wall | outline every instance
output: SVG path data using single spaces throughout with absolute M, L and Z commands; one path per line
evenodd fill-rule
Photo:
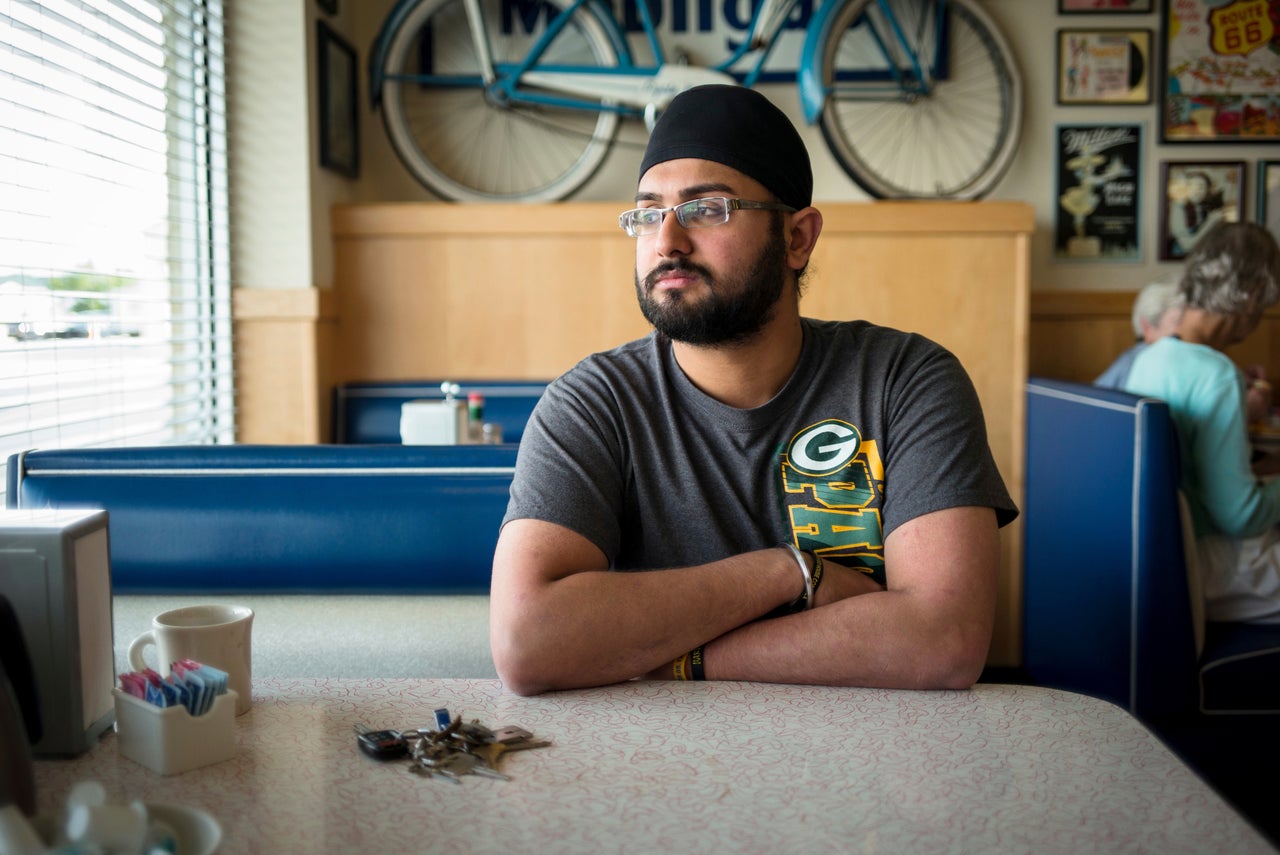
M 1067 28 L 1153 29 L 1153 45 L 1159 42 L 1160 14 L 1057 15 L 1057 0 L 981 0 L 1014 49 L 1024 80 L 1024 123 L 1021 150 L 1007 176 L 990 199 L 1024 201 L 1034 206 L 1037 229 L 1032 243 L 1031 280 L 1033 289 L 1137 290 L 1143 283 L 1175 273 L 1179 265 L 1155 260 L 1157 186 L 1160 160 L 1246 160 L 1250 182 L 1256 159 L 1277 156 L 1276 146 L 1225 144 L 1157 145 L 1158 96 L 1152 104 L 1139 106 L 1056 106 L 1056 29 Z M 1057 192 L 1055 186 L 1055 125 L 1092 122 L 1144 124 L 1143 202 L 1140 213 L 1145 259 L 1142 263 L 1113 264 L 1056 262 L 1052 258 L 1052 234 Z M 369 202 L 422 201 L 432 198 L 400 165 L 386 138 L 379 115 L 364 100 L 362 138 L 365 172 L 353 200 Z M 820 201 L 861 201 L 867 197 L 828 155 L 820 129 L 802 124 L 793 85 L 770 85 L 763 89 L 797 121 L 810 152 L 815 171 L 815 198 Z M 617 145 L 599 174 L 574 198 L 625 203 L 633 193 L 645 133 L 639 123 L 624 123 L 623 139 L 638 146 Z M 394 6 L 393 0 L 364 0 L 351 22 L 351 34 L 364 64 L 385 14 Z M 1244 209 L 1251 215 L 1254 210 L 1251 193 Z
M 255 0 L 228 0 L 228 92 L 233 304 L 237 398 L 237 439 L 242 442 L 318 443 L 328 422 L 329 389 L 332 385 L 327 354 L 336 317 L 326 293 L 332 283 L 333 259 L 329 212 L 331 205 L 353 198 L 356 184 L 319 167 L 315 75 L 315 3 Z M 349 29 L 350 2 L 331 23 L 337 29 Z
M 242 391 L 238 434 L 242 441 L 317 442 L 323 437 L 329 388 L 334 380 L 330 342 L 338 321 L 335 301 L 326 298 L 334 279 L 329 210 L 341 204 L 428 201 L 431 196 L 401 167 L 368 100 L 366 65 L 374 39 L 394 0 L 342 2 L 337 15 L 325 16 L 314 0 L 232 0 L 232 163 L 238 374 Z M 1276 156 L 1275 146 L 1206 144 L 1158 145 L 1157 100 L 1143 106 L 1063 107 L 1055 105 L 1056 29 L 1095 27 L 1149 28 L 1159 42 L 1160 14 L 1058 16 L 1056 0 L 983 0 L 1016 52 L 1024 80 L 1024 126 L 1020 154 L 991 199 L 1024 201 L 1034 208 L 1035 226 L 1030 253 L 1030 278 L 1033 310 L 1040 295 L 1060 292 L 1068 295 L 1065 314 L 1041 302 L 1047 314 L 1031 326 L 1030 367 L 1059 366 L 1070 375 L 1086 375 L 1100 356 L 1118 351 L 1115 339 L 1127 342 L 1121 308 L 1144 282 L 1177 274 L 1178 264 L 1155 261 L 1158 164 L 1163 159 L 1246 160 L 1251 181 L 1256 159 Z M 1055 204 L 1055 125 L 1092 122 L 1144 124 L 1141 220 L 1145 255 L 1143 262 L 1123 264 L 1055 262 L 1051 256 Z M 323 18 L 356 47 L 359 68 L 361 172 L 354 181 L 319 167 L 314 62 L 316 17 Z M 624 123 L 622 139 L 598 175 L 576 196 L 579 201 L 610 201 L 623 208 L 632 194 L 645 133 L 639 123 Z M 814 163 L 817 202 L 863 201 L 866 197 L 833 162 L 817 128 L 801 126 Z M 797 102 L 791 86 L 771 85 L 765 91 L 794 116 Z M 1098 312 L 1111 315 L 1110 332 L 1096 339 Z M 479 211 L 459 207 L 457 217 L 480 217 Z M 1280 365 L 1266 362 L 1273 376 L 1280 376 Z M 1082 310 L 1094 292 L 1098 306 Z M 1254 211 L 1251 190 L 1245 211 Z

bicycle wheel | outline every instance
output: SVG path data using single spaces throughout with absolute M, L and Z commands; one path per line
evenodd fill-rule
M 593 175 L 610 148 L 618 123 L 617 114 L 603 110 L 547 108 L 515 102 L 504 103 L 484 86 L 463 0 L 424 0 L 406 18 L 388 47 L 382 98 L 383 121 L 397 155 L 418 180 L 443 199 L 454 201 L 551 201 L 567 197 Z M 511 5 L 500 0 L 480 0 L 495 68 L 522 60 L 550 21 L 569 4 L 564 0 L 532 0 L 511 15 Z M 540 60 L 542 67 L 557 63 L 606 67 L 617 64 L 617 54 L 601 22 L 584 7 L 576 11 Z
M 823 51 L 822 76 L 830 94 L 819 122 L 828 146 L 845 171 L 873 197 L 974 199 L 986 195 L 1005 173 L 1015 155 L 1021 127 L 1021 79 L 1010 50 L 989 16 L 970 0 L 949 0 L 945 39 L 937 39 L 936 0 L 890 0 L 905 39 L 919 58 L 927 82 L 935 69 L 940 77 L 918 93 L 911 92 L 912 81 L 918 81 L 898 42 L 883 39 L 877 44 L 867 24 L 854 26 L 865 12 L 881 34 L 888 32 L 882 11 L 870 0 L 848 0 L 835 19 Z M 885 79 L 886 57 L 909 76 L 903 85 Z M 866 69 L 878 66 L 877 80 L 867 80 Z

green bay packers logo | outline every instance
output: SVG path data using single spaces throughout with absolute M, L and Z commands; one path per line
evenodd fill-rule
M 857 454 L 861 445 L 861 436 L 856 427 L 840 420 L 827 420 L 806 429 L 794 437 L 787 450 L 787 457 L 793 467 L 805 474 L 819 476 L 834 473 L 845 467 Z
M 796 545 L 864 572 L 884 584 L 882 527 L 877 495 L 884 476 L 877 441 L 863 437 L 861 431 L 850 423 L 836 419 L 827 419 L 802 430 L 794 436 L 779 458 L 784 521 Z

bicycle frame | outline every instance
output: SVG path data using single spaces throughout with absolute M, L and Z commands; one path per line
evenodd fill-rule
M 844 95 L 862 98 L 877 97 L 912 99 L 927 96 L 937 82 L 948 79 L 950 63 L 948 29 L 947 0 L 936 0 L 934 11 L 933 65 L 926 69 L 915 52 L 911 49 L 898 20 L 885 0 L 875 0 L 892 33 L 891 41 L 876 26 L 869 26 L 868 30 L 885 60 L 884 70 L 868 73 L 841 74 L 835 83 L 853 78 L 862 83 L 884 80 L 886 84 L 879 96 L 865 88 Z M 818 120 L 830 95 L 840 87 L 828 85 L 822 77 L 822 54 L 840 8 L 840 3 L 825 2 L 808 27 L 797 74 L 801 107 L 805 120 L 811 125 Z M 908 62 L 910 75 L 906 74 L 900 61 L 895 61 L 890 53 L 896 46 Z
M 781 30 L 799 0 L 764 0 L 755 7 L 744 40 L 722 62 L 708 67 L 669 64 L 647 1 L 641 0 L 636 4 L 644 36 L 653 55 L 652 65 L 637 65 L 620 22 L 603 0 L 575 0 L 552 21 L 519 63 L 493 63 L 487 32 L 476 1 L 465 2 L 475 49 L 485 66 L 481 78 L 444 80 L 429 74 L 407 75 L 400 79 L 442 85 L 475 86 L 482 82 L 496 100 L 595 112 L 606 109 L 629 117 L 650 116 L 681 91 L 704 82 L 740 83 L 751 88 L 760 80 Z M 868 21 L 866 25 L 884 61 L 884 67 L 841 76 L 863 81 L 884 81 L 881 98 L 914 98 L 927 94 L 934 81 L 946 78 L 945 0 L 937 0 L 935 64 L 926 70 L 917 55 L 912 51 L 888 0 L 875 0 L 887 25 L 887 33 Z M 618 55 L 618 65 L 605 67 L 542 64 L 541 59 L 579 9 L 593 16 L 604 28 Z M 816 121 L 833 89 L 821 79 L 821 52 L 840 3 L 830 0 L 819 7 L 808 27 L 797 74 L 802 109 L 809 124 Z M 371 99 L 376 106 L 385 80 L 384 61 L 390 38 L 419 0 L 399 0 L 376 39 L 370 62 Z M 729 71 L 753 51 L 760 54 L 747 72 Z M 869 97 L 864 86 L 858 97 Z

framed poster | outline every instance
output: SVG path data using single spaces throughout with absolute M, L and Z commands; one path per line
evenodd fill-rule
M 320 161 L 321 165 L 352 178 L 358 177 L 359 168 L 357 76 L 358 72 L 354 48 L 329 27 L 323 20 L 317 20 L 317 33 Z
M 1257 163 L 1257 222 L 1267 228 L 1276 239 L 1280 242 L 1280 160 L 1264 160 Z
M 1150 58 L 1153 32 L 1148 29 L 1127 30 L 1119 29 L 1062 29 L 1058 31 L 1057 52 L 1057 103 L 1067 105 L 1148 104 L 1152 99 Z
M 1165 142 L 1258 142 L 1280 141 L 1280 5 L 1274 0 L 1172 0 L 1164 5 L 1162 34 L 1164 63 L 1162 98 L 1161 139 Z
M 1146 13 L 1151 11 L 1153 0 L 1058 0 L 1058 11 L 1062 14 L 1109 14 Z
M 1115 125 L 1061 125 L 1056 128 L 1057 193 L 1054 256 L 1057 260 L 1088 261 L 1140 261 L 1142 256 L 1139 225 L 1142 131 L 1141 124 Z
M 1162 260 L 1181 260 L 1193 249 L 1200 238 L 1220 222 L 1238 222 L 1242 220 L 1245 163 L 1240 161 L 1162 161 L 1160 169 L 1160 247 L 1158 257 Z

